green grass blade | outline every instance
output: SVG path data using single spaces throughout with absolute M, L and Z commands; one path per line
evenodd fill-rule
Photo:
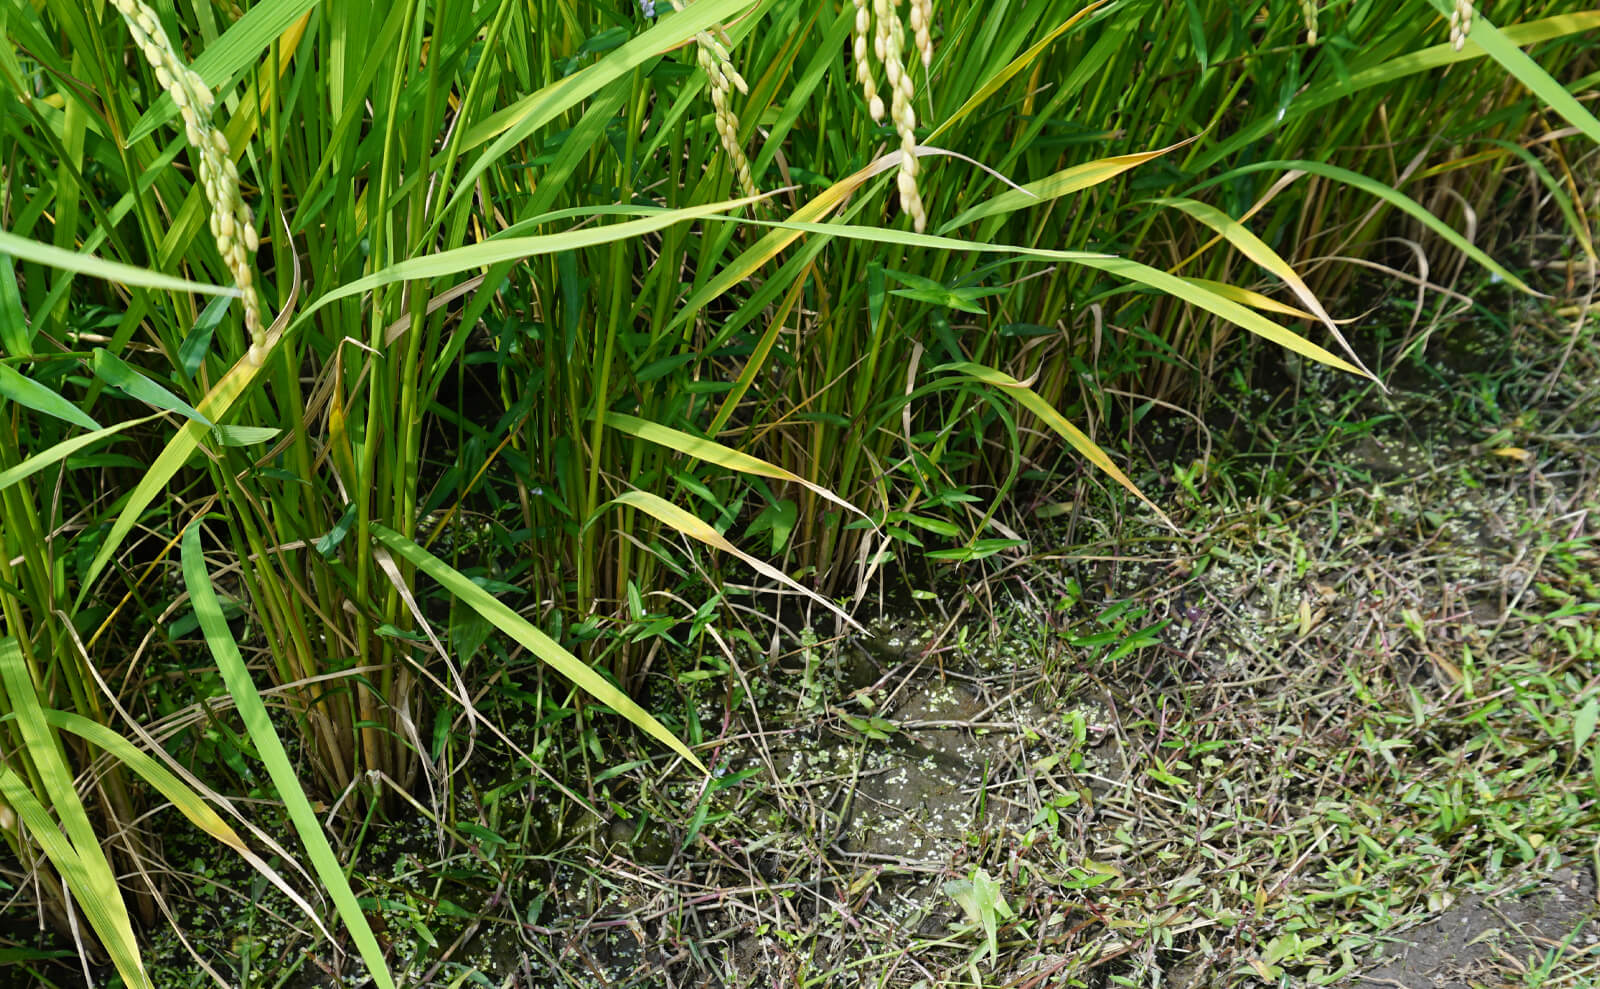
M 1350 170 L 1316 161 L 1297 159 L 1259 162 L 1240 167 L 1194 186 L 1191 193 L 1251 172 L 1299 170 L 1341 182 L 1366 192 L 1389 203 L 1412 217 L 1490 272 L 1524 293 L 1538 297 L 1544 296 L 1530 287 L 1413 199 L 1381 182 Z
M 200 523 L 197 519 L 186 528 L 181 542 L 181 560 L 185 584 L 207 643 L 248 732 L 315 869 L 368 968 L 368 975 L 380 989 L 394 989 L 395 985 L 381 949 L 296 774 L 236 644 L 211 583 L 200 544 Z
M 138 987 L 151 987 L 115 875 L 92 828 L 56 736 L 46 720 L 25 659 L 15 637 L 0 638 L 0 678 L 30 761 L 60 824 L 52 821 L 45 806 L 10 769 L 0 772 L 7 801 L 21 814 L 25 811 L 35 819 L 28 823 L 30 833 L 55 865 L 123 979 Z
M 409 539 L 381 525 L 370 524 L 370 532 L 379 541 L 445 587 L 450 593 L 602 704 L 608 706 L 679 755 L 703 773 L 708 770 L 691 750 L 651 715 L 594 670 L 468 578 Z
M 731 448 L 712 440 L 699 437 L 626 414 L 608 411 L 604 415 L 605 424 L 611 428 L 729 470 L 802 485 L 824 499 L 865 518 L 866 514 L 824 486 L 813 483 L 783 468 Z
M 473 194 L 480 175 L 543 125 L 586 100 L 603 87 L 622 78 L 642 64 L 679 45 L 720 22 L 730 20 L 759 0 L 697 0 L 614 50 L 599 61 L 521 99 L 468 131 L 461 145 L 463 152 L 499 134 L 492 145 L 466 168 L 455 184 L 457 189 L 442 212 L 449 213 L 461 198 Z
M 1549 107 L 1596 143 L 1600 145 L 1600 121 L 1584 107 L 1558 82 L 1484 17 L 1482 11 L 1475 11 L 1467 42 L 1478 45 Z
M 298 327 L 319 309 L 338 299 L 361 294 L 378 287 L 399 282 L 437 278 L 533 256 L 574 250 L 642 236 L 685 221 L 709 217 L 760 201 L 763 195 L 729 200 L 675 210 L 649 211 L 653 214 L 636 220 L 544 235 L 492 239 L 466 246 L 409 259 L 340 286 L 319 297 L 298 314 L 291 328 Z
M 0 396 L 40 413 L 93 430 L 102 429 L 98 423 L 58 393 L 26 377 L 8 365 L 0 364 Z
M 975 220 L 1004 214 L 1030 206 L 1038 205 L 1104 182 L 1123 172 L 1189 144 L 1196 139 L 1190 138 L 1161 149 L 1100 159 L 1072 166 L 1017 189 L 1009 189 L 964 211 L 940 227 L 937 232 L 941 235 Z
M 213 90 L 225 86 L 260 57 L 294 22 L 321 0 L 264 0 L 251 6 L 241 18 L 228 28 L 193 61 L 191 67 Z M 131 146 L 178 114 L 168 93 L 162 92 L 136 123 L 127 136 L 124 146 Z
M 1314 343 L 1198 283 L 1140 263 L 1109 255 L 989 243 L 867 226 L 718 217 L 729 222 L 747 223 L 856 240 L 968 252 L 993 253 L 1064 261 L 1103 271 L 1179 298 L 1295 352 L 1341 370 L 1369 377 L 1365 372 Z M 786 237 L 796 237 L 800 233 L 786 233 Z
M 150 421 L 156 416 L 147 416 L 120 423 L 63 441 L 27 458 L 15 466 L 0 473 L 0 491 L 25 479 L 40 470 L 129 427 Z
M 215 286 L 166 275 L 140 267 L 105 260 L 91 254 L 70 251 L 22 237 L 0 230 L 0 251 L 28 261 L 101 279 L 128 286 L 172 291 L 239 297 L 237 288 Z
M 651 493 L 640 491 L 629 491 L 615 498 L 607 505 L 623 505 L 639 509 L 686 536 L 719 550 L 732 554 L 765 576 L 794 590 L 831 611 L 855 629 L 865 631 L 850 615 L 830 600 L 804 587 L 773 566 L 739 549 L 708 523 L 685 510 Z
M 156 383 L 103 348 L 97 348 L 92 354 L 91 367 L 96 377 L 105 383 L 119 389 L 128 396 L 156 408 L 180 414 L 189 419 L 210 426 L 214 424 L 167 389 Z
M 1169 527 L 1176 528 L 1163 510 L 1154 504 L 1111 460 L 1108 455 L 1083 432 L 1058 412 L 1051 404 L 1022 382 L 1002 371 L 970 362 L 957 362 L 933 368 L 933 373 L 949 372 L 967 379 L 1002 388 L 1011 396 L 1064 439 L 1087 460 L 1135 496 L 1148 507 Z

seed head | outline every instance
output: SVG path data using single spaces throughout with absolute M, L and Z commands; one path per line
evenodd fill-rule
M 931 36 L 932 14 L 932 0 L 911 0 L 909 20 L 914 34 L 916 46 L 925 69 L 931 67 L 933 52 Z
M 720 142 L 732 165 L 738 185 L 745 195 L 755 195 L 756 191 L 749 162 L 738 139 L 739 125 L 737 116 L 730 106 L 729 96 L 735 88 L 741 93 L 748 93 L 748 85 L 732 64 L 726 47 L 708 32 L 701 32 L 696 35 L 696 62 L 708 78 L 714 111 L 714 123 Z M 674 10 L 684 10 L 683 0 L 671 0 Z
M 1463 48 L 1468 34 L 1471 29 L 1473 10 L 1470 0 L 1455 0 L 1450 19 L 1450 41 L 1454 50 L 1459 51 Z
M 198 174 L 212 211 L 208 223 L 219 253 L 240 290 L 246 327 L 252 337 L 248 358 L 258 363 L 265 353 L 265 335 L 249 254 L 259 246 L 252 214 L 240 195 L 238 174 L 226 136 L 212 125 L 213 96 L 204 80 L 184 63 L 168 39 L 154 12 L 141 0 L 111 0 L 127 24 L 134 41 L 153 70 L 158 83 L 178 108 L 187 142 L 198 153 Z
M 926 215 L 917 185 L 920 168 L 916 153 L 915 83 L 911 69 L 906 62 L 906 34 L 899 15 L 900 0 L 854 0 L 856 11 L 852 51 L 856 73 L 869 113 L 874 121 L 882 122 L 887 111 L 899 136 L 902 155 L 897 182 L 902 208 L 919 232 L 926 228 Z M 909 0 L 907 17 L 913 42 L 925 69 L 932 64 L 931 26 L 932 22 L 932 0 Z M 874 66 L 867 58 L 869 32 L 871 36 L 870 48 L 887 81 L 889 103 L 888 108 L 877 90 Z

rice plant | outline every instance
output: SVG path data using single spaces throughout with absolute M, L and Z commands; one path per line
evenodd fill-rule
M 0 826 L 63 929 L 79 908 L 128 982 L 140 981 L 133 925 L 156 920 L 154 892 L 109 893 L 149 852 L 127 826 L 157 794 L 202 819 L 210 785 L 150 760 L 164 727 L 138 692 L 157 653 L 193 666 L 202 641 L 324 884 L 375 975 L 384 969 L 312 809 L 447 800 L 452 766 L 430 739 L 440 723 L 499 733 L 472 706 L 490 627 L 698 770 L 700 757 L 634 699 L 654 653 L 714 597 L 707 584 L 737 573 L 852 622 L 847 606 L 900 554 L 975 565 L 1017 540 L 995 513 L 1026 464 L 1050 464 L 1063 446 L 1160 515 L 1093 435 L 1115 385 L 1178 398 L 1237 327 L 1351 373 L 1366 373 L 1322 302 L 1348 276 L 1325 257 L 1372 255 L 1393 216 L 1490 270 L 1503 271 L 1405 183 L 1471 174 L 1462 212 L 1491 199 L 1533 155 L 1533 107 L 1550 105 L 1588 133 L 1583 109 L 1513 47 L 1526 44 L 1563 79 L 1586 72 L 1570 40 L 1600 21 L 1549 4 L 1499 33 L 1486 17 L 1452 20 L 1417 0 L 1368 0 L 1314 10 L 1283 4 L 867 2 L 836 7 L 771 0 L 706 0 L 666 6 L 269 0 L 239 6 L 45 3 L 13 6 L 4 19 L 0 277 L 0 483 L 5 745 Z M 483 523 L 512 554 L 475 551 L 465 535 Z M 1476 70 L 1448 99 L 1435 93 L 1440 73 Z M 658 610 L 667 616 L 658 634 L 626 634 Z M 1506 86 L 1490 52 L 1537 95 Z M 1329 128 L 1323 107 L 1354 104 Z

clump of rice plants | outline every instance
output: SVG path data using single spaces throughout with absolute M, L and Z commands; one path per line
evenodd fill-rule
M 1504 270 L 1452 225 L 1529 174 L 1561 194 L 1561 144 L 1532 131 L 1530 108 L 1547 105 L 1587 135 L 1594 120 L 1556 83 L 1593 56 L 1574 42 L 1597 18 L 1549 4 L 1502 28 L 1412 0 L 1368 0 L 1319 11 L 1311 33 L 1294 3 L 1247 5 L 1210 12 L 1155 3 L 1017 3 L 1002 17 L 980 3 L 699 0 L 648 14 L 629 5 L 263 1 L 225 12 L 117 0 L 103 14 L 66 0 L 45 0 L 6 19 L 0 250 L 0 478 L 5 746 L 0 831 L 39 880 L 41 908 L 67 930 L 79 908 L 127 982 L 141 981 L 133 925 L 155 923 L 159 892 L 112 893 L 148 852 L 124 826 L 161 794 L 230 848 L 247 848 L 195 794 L 265 785 L 245 761 L 198 767 L 165 750 L 151 655 L 220 673 L 243 732 L 376 976 L 382 967 L 313 806 L 363 813 L 448 799 L 455 769 L 438 740 L 455 731 L 505 733 L 474 707 L 491 670 L 469 645 L 490 636 L 539 660 L 553 690 L 577 692 L 653 736 L 673 769 L 704 770 L 679 723 L 650 715 L 635 698 L 661 644 L 694 638 L 732 653 L 716 587 L 728 580 L 794 596 L 844 626 L 884 569 L 911 557 L 975 567 L 1023 539 L 997 513 L 1021 474 L 1069 450 L 1156 518 L 1165 518 L 1095 435 L 1122 392 L 1177 400 L 1237 327 L 1350 373 L 1367 373 L 1321 298 L 1341 285 L 1326 256 L 1370 260 L 1395 217 L 1490 270 Z M 1534 96 L 1481 70 L 1469 95 L 1432 96 L 1434 74 L 1482 65 L 1492 55 Z M 491 519 L 493 553 L 465 550 L 466 517 Z M 1433 126 L 1480 147 L 1439 157 Z M 1423 207 L 1427 195 L 1461 201 L 1458 215 Z M 1437 183 L 1471 175 L 1470 197 Z M 87 800 L 72 782 L 95 768 Z M 121 835 L 108 858 L 94 838 Z

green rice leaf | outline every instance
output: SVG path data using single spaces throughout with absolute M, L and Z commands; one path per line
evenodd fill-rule
M 121 390 L 130 397 L 160 409 L 178 413 L 192 420 L 208 426 L 214 425 L 209 420 L 170 391 L 142 374 L 105 349 L 97 348 L 93 353 L 91 366 L 95 376 L 105 383 Z
M 848 624 L 860 631 L 865 631 L 850 615 L 830 600 L 804 587 L 773 566 L 739 549 L 709 524 L 685 510 L 651 493 L 640 491 L 629 491 L 615 498 L 606 505 L 624 505 L 639 509 L 686 536 L 714 548 L 734 555 L 761 574 L 798 592 L 834 613 Z
M 32 356 L 32 331 L 22 305 L 13 258 L 8 254 L 0 252 L 0 351 L 15 357 Z
M 491 239 L 474 244 L 402 261 L 367 276 L 344 284 L 324 294 L 300 312 L 291 327 L 299 326 L 318 310 L 334 301 L 397 282 L 433 279 L 532 256 L 562 252 L 639 237 L 685 221 L 709 217 L 759 201 L 764 195 L 723 201 L 675 210 L 647 211 L 649 215 L 637 220 L 566 231 L 554 234 Z
M 1600 122 L 1570 93 L 1487 19 L 1481 10 L 1475 10 L 1467 42 L 1479 46 L 1550 108 L 1595 142 L 1600 145 Z
M 1072 27 L 1105 6 L 1108 0 L 1096 0 L 1082 8 L 1052 30 L 1044 37 L 990 77 L 953 113 L 947 117 L 929 134 L 928 143 L 932 143 L 940 135 L 1000 89 L 1007 82 L 1032 64 L 1055 40 Z
M 218 298 L 209 303 L 202 311 L 194 326 L 181 344 L 178 353 L 178 361 L 185 374 L 192 378 L 197 374 L 209 350 L 215 330 L 226 313 L 229 303 L 226 298 Z
M 97 578 L 145 510 L 195 451 L 210 428 L 200 420 L 190 419 L 181 426 L 151 464 L 149 469 L 135 486 L 83 578 L 74 607 L 81 608 L 93 590 Z M 262 366 L 241 359 L 202 399 L 199 409 L 205 418 L 220 419 L 260 372 Z
M 20 463 L 0 473 L 0 491 L 5 489 L 25 479 L 33 474 L 131 426 L 150 421 L 155 416 L 148 416 L 122 422 L 118 424 L 74 437 L 56 444 L 27 458 Z
M 1544 163 L 1528 149 L 1508 141 L 1495 140 L 1490 143 L 1503 148 L 1506 152 L 1519 158 L 1545 187 L 1550 199 L 1557 205 L 1567 226 L 1568 231 L 1589 259 L 1591 264 L 1600 265 L 1600 261 L 1585 222 L 1580 219 L 1578 211 L 1566 187 L 1552 175 Z
M 1386 85 L 1406 77 L 1482 57 L 1486 50 L 1470 44 L 1458 52 L 1448 42 L 1402 55 L 1300 95 L 1288 107 L 1283 121 L 1266 114 L 1225 141 L 1215 144 L 1190 163 L 1191 172 L 1203 173 L 1216 163 L 1229 160 L 1241 149 L 1255 144 L 1290 120 L 1326 110 L 1328 106 L 1366 89 Z M 1507 27 L 1501 34 L 1513 46 L 1525 46 L 1600 29 L 1600 10 L 1564 14 Z
M 162 290 L 239 297 L 239 291 L 231 286 L 227 288 L 190 281 L 135 266 L 105 260 L 91 254 L 69 251 L 25 238 L 0 230 L 0 251 L 34 263 L 87 275 L 118 284 Z
M 1224 298 L 1234 301 L 1251 308 L 1274 313 L 1296 319 L 1316 320 L 1314 315 L 1281 302 L 1263 294 L 1249 289 L 1213 280 L 1196 277 L 1182 276 L 1190 283 Z
M 93 430 L 101 429 L 98 423 L 58 393 L 26 377 L 8 365 L 0 364 L 0 395 L 27 408 Z
M 57 729 L 69 731 L 92 743 L 128 767 L 138 776 L 158 791 L 194 824 L 216 839 L 236 849 L 246 848 L 243 839 L 197 794 L 152 757 L 106 726 L 77 714 L 47 708 L 43 713 L 48 723 Z
M 321 0 L 264 0 L 254 4 L 195 59 L 190 67 L 214 90 L 232 82 L 236 75 L 258 60 L 271 44 L 297 20 L 318 4 Z M 135 124 L 124 141 L 125 148 L 144 138 L 178 113 L 169 95 L 163 92 Z
M 1135 496 L 1154 512 L 1169 527 L 1176 528 L 1164 512 L 1142 493 L 1098 445 L 1031 388 L 1005 372 L 971 362 L 957 362 L 933 368 L 934 373 L 950 372 L 970 380 L 1001 388 L 1064 439 L 1087 460 Z
M 1249 259 L 1282 281 L 1327 328 L 1344 347 L 1352 362 L 1371 378 L 1371 373 L 1360 361 L 1343 337 L 1332 319 L 1304 281 L 1281 256 L 1240 222 L 1210 204 L 1187 198 L 1158 198 L 1153 202 L 1173 208 L 1198 220 L 1213 229 Z
M 10 768 L 0 768 L 0 791 L 27 825 L 32 839 L 38 842 L 67 885 L 123 980 L 133 986 L 152 989 L 116 878 L 73 783 L 58 737 L 47 723 L 26 662 L 16 637 L 0 638 L 0 679 L 23 742 L 23 749 L 43 790 L 43 801 Z M 60 822 L 51 820 L 51 808 Z
M 1190 138 L 1164 148 L 1151 151 L 1105 158 L 1072 166 L 1017 189 L 1009 189 L 964 211 L 940 227 L 937 232 L 941 235 L 979 219 L 1001 215 L 1034 205 L 1038 205 L 1104 182 L 1128 170 L 1191 143 L 1196 138 Z
M 831 237 L 838 236 L 857 240 L 962 251 L 1004 254 L 1064 261 L 1100 270 L 1179 298 L 1295 352 L 1338 369 L 1366 376 L 1361 369 L 1233 300 L 1208 290 L 1204 285 L 1140 263 L 1108 255 L 990 243 L 874 227 L 835 223 L 813 223 L 794 220 L 770 221 L 745 218 L 719 218 L 727 221 L 777 227 L 786 231 L 809 232 Z
M 1347 184 L 1388 202 L 1425 226 L 1487 270 L 1526 294 L 1543 297 L 1542 293 L 1536 291 L 1414 200 L 1384 183 L 1348 169 L 1304 159 L 1259 162 L 1240 167 L 1194 186 L 1192 192 L 1225 182 L 1240 175 L 1258 171 L 1282 171 L 1295 170 L 1318 175 Z
M 824 189 L 793 213 L 792 221 L 764 236 L 721 270 L 681 306 L 667 330 L 675 329 L 694 317 L 702 308 L 734 286 L 743 282 L 800 237 L 803 232 L 841 206 L 860 186 L 873 177 L 899 165 L 903 153 L 897 149 L 879 157 L 854 173 Z
M 699 437 L 626 414 L 608 411 L 604 415 L 604 423 L 611 428 L 729 470 L 802 485 L 820 497 L 864 518 L 866 514 L 825 487 L 809 481 L 783 468 L 731 448 L 712 440 Z
M 409 539 L 376 523 L 368 525 L 372 536 L 442 585 L 453 595 L 577 686 L 661 742 L 703 773 L 708 771 L 695 754 L 652 716 L 598 673 L 471 580 Z
M 74 713 L 44 708 L 43 715 L 52 727 L 75 734 L 101 749 L 127 767 L 147 784 L 156 790 L 197 827 L 241 856 L 284 893 L 327 936 L 332 937 L 322 923 L 320 912 L 316 910 L 258 855 L 254 853 L 234 829 L 221 818 L 202 797 L 159 762 L 127 739 L 104 725 Z
M 1250 260 L 1284 282 L 1315 316 L 1332 330 L 1333 322 L 1319 301 L 1287 261 L 1240 222 L 1214 206 L 1191 199 L 1177 198 L 1157 198 L 1154 202 L 1183 212 L 1200 221 L 1220 234 Z
M 250 737 L 319 878 L 324 885 L 368 969 L 368 975 L 380 989 L 395 989 L 382 951 L 297 776 L 234 639 L 208 573 L 200 543 L 200 520 L 187 525 L 181 541 L 181 562 L 186 587 L 209 648 Z
M 241 447 L 255 445 L 272 440 L 282 433 L 282 429 L 271 427 L 236 425 L 217 425 L 216 434 L 220 443 L 225 446 Z
M 145 970 L 123 901 L 113 885 L 107 902 L 95 898 L 104 894 L 91 887 L 91 877 L 96 868 L 85 861 L 61 833 L 49 814 L 18 775 L 8 768 L 0 766 L 0 793 L 17 814 L 32 840 L 36 842 L 72 892 L 90 927 L 100 939 L 123 982 L 141 989 L 153 989 L 153 984 Z
M 461 147 L 464 152 L 497 135 L 495 142 L 466 169 L 455 183 L 456 189 L 442 213 L 447 213 L 464 197 L 473 194 L 481 174 L 542 126 L 591 97 L 603 87 L 629 74 L 633 69 L 692 38 L 720 22 L 732 19 L 759 0 L 699 0 L 676 12 L 591 65 L 529 95 L 468 130 Z
M 744 363 L 739 375 L 727 393 L 708 427 L 708 432 L 715 434 L 720 431 L 746 396 L 765 366 L 793 308 L 801 296 L 808 280 L 804 277 L 793 277 L 781 303 L 775 312 L 762 306 L 767 325 Z M 793 263 L 797 268 L 805 265 L 805 251 L 782 266 L 787 270 Z M 724 322 L 719 337 L 728 332 L 738 322 L 737 318 Z M 883 277 L 881 266 L 876 275 L 880 288 Z M 779 276 L 773 280 L 774 285 L 780 284 L 783 274 L 781 269 Z M 744 305 L 755 308 L 755 299 L 748 299 Z

